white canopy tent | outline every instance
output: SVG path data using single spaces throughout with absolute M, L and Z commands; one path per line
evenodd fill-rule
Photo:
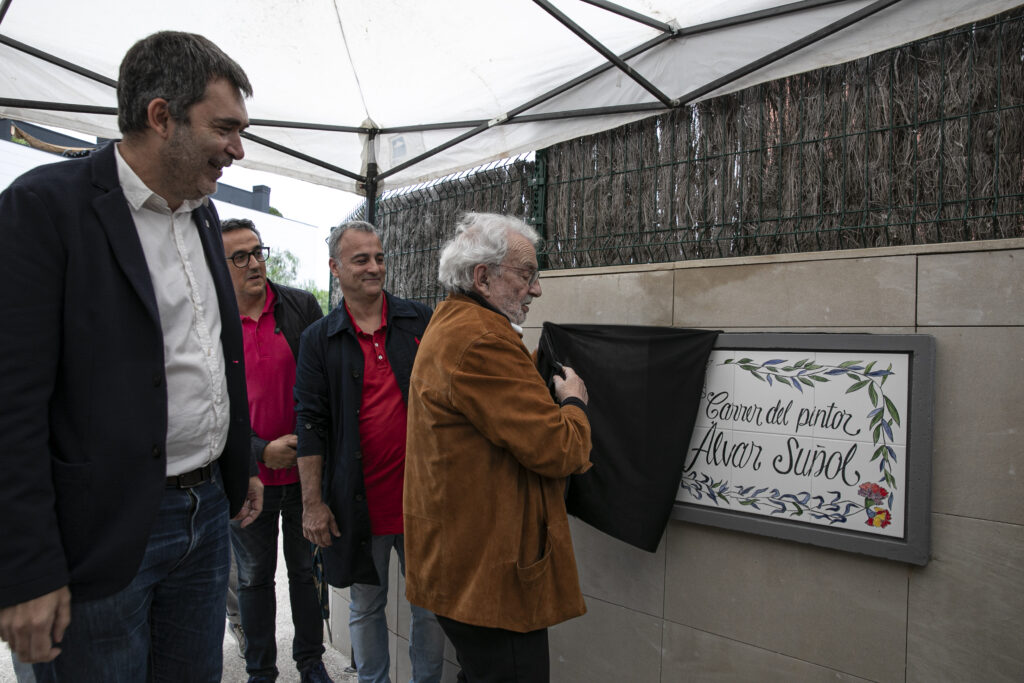
M 202 33 L 219 45 L 246 69 L 256 93 L 247 106 L 253 124 L 242 165 L 351 191 L 368 192 L 426 181 L 495 160 L 608 129 L 682 105 L 788 75 L 854 59 L 1013 8 L 1019 0 L 624 0 L 620 5 L 601 0 L 178 0 L 170 5 L 149 0 L 0 0 L 0 116 L 63 127 L 102 137 L 117 137 L 115 80 L 120 59 L 131 44 L 154 31 L 170 29 Z

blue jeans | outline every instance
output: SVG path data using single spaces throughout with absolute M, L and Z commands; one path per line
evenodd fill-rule
M 388 647 L 388 636 L 385 609 L 387 601 L 389 561 L 392 547 L 397 551 L 403 577 L 405 572 L 404 535 L 375 535 L 372 539 L 372 555 L 380 581 L 380 586 L 355 583 L 350 588 L 350 637 L 360 683 L 390 683 L 389 673 L 390 663 Z M 445 639 L 444 634 L 433 613 L 411 604 L 410 654 L 413 683 L 438 683 L 442 676 Z
M 106 598 L 77 602 L 72 593 L 71 622 L 61 644 L 62 652 L 53 662 L 33 665 L 38 683 L 70 681 L 76 683 L 139 683 L 147 681 L 174 683 L 215 683 L 222 679 L 223 611 L 229 567 L 228 503 L 220 483 L 215 481 L 187 489 L 165 489 L 138 572 L 129 586 Z
M 12 662 L 17 683 L 35 683 L 35 679 L 32 665 L 20 661 L 16 655 L 12 652 Z
M 245 653 L 247 673 L 277 679 L 277 670 L 275 577 L 278 557 L 278 520 L 281 520 L 285 560 L 288 572 L 289 594 L 294 632 L 292 655 L 300 672 L 320 662 L 324 653 L 322 620 L 312 574 L 312 545 L 303 537 L 300 483 L 264 487 L 264 505 L 260 516 L 244 530 L 235 521 L 231 525 L 231 541 L 237 561 L 238 573 L 238 605 L 247 644 Z

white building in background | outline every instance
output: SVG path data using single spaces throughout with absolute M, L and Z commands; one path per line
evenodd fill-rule
M 246 201 L 251 204 L 254 198 L 257 206 L 269 207 L 270 188 L 256 186 L 253 192 L 219 185 L 217 196 L 213 200 L 221 219 L 234 218 L 245 218 L 253 221 L 261 233 L 264 243 L 271 248 L 271 257 L 285 249 L 296 256 L 298 262 L 296 272 L 298 283 L 312 280 L 319 289 L 329 290 L 330 274 L 328 264 L 327 231 L 309 224 L 284 218 L 236 203 Z M 36 166 L 62 162 L 63 157 L 21 144 L 7 141 L 0 134 L 0 192 L 19 176 Z

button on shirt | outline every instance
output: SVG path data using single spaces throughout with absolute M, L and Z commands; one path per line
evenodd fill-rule
M 229 424 L 229 401 L 221 336 L 221 323 L 217 293 L 192 214 L 193 210 L 208 200 L 187 200 L 173 213 L 164 199 L 150 190 L 124 160 L 118 147 L 116 155 L 118 174 L 140 240 L 155 294 L 163 336 L 166 385 L 168 400 L 168 426 L 166 444 L 168 476 L 182 474 L 207 464 L 219 457 L 226 443 Z M 215 226 L 202 226 L 213 232 Z
M 364 370 L 361 401 L 359 413 L 360 447 L 362 454 L 362 464 L 372 535 L 402 534 L 404 528 L 402 515 L 407 407 L 385 351 L 387 303 L 385 298 L 380 328 L 371 334 L 363 332 L 348 313 L 364 356 Z

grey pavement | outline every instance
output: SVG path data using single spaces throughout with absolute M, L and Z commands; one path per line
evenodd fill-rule
M 283 553 L 279 550 L 278 566 L 276 575 L 277 615 L 276 633 L 278 648 L 279 683 L 299 683 L 299 676 L 291 656 L 291 641 L 294 631 L 291 621 L 287 584 L 287 574 Z M 226 630 L 223 646 L 224 660 L 223 683 L 245 683 L 247 679 L 244 660 L 240 658 L 235 640 Z M 327 644 L 323 662 L 329 674 L 338 683 L 354 683 L 357 676 L 344 674 L 344 669 L 349 666 L 348 652 L 342 653 Z M 0 683 L 16 683 L 9 649 L 4 643 L 0 648 Z M 342 608 L 348 608 L 343 603 Z

